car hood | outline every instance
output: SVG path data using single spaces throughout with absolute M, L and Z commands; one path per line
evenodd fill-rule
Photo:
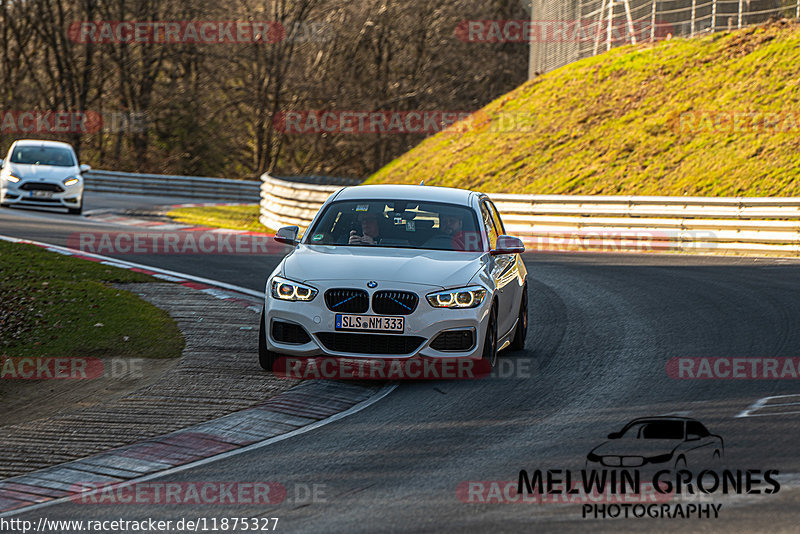
M 354 280 L 400 282 L 430 286 L 438 288 L 449 288 L 467 285 L 485 261 L 483 253 L 406 249 L 341 246 L 305 245 L 300 244 L 284 261 L 282 275 L 297 281 L 306 282 L 328 280 Z
M 79 175 L 79 169 L 74 166 L 67 167 L 61 166 L 41 165 L 19 164 L 9 164 L 9 172 L 23 180 L 41 180 L 60 181 L 69 176 L 74 175 Z
M 648 457 L 671 453 L 682 443 L 682 440 L 658 439 L 624 439 L 610 440 L 595 448 L 592 452 L 597 455 L 604 456 L 610 455 L 617 456 L 641 456 Z

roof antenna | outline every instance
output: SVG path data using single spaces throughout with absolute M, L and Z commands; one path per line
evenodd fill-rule
M 424 180 L 424 178 L 420 183 L 420 184 L 418 185 L 423 186 L 425 185 Z

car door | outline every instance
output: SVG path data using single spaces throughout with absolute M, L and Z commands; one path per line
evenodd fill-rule
M 498 310 L 497 324 L 498 330 L 498 339 L 508 333 L 514 325 L 516 318 L 516 309 L 512 312 L 515 300 L 514 281 L 517 276 L 516 261 L 515 254 L 491 255 L 490 265 L 491 275 L 497 288 Z M 491 249 L 495 249 L 499 233 L 492 214 L 492 209 L 488 201 L 484 200 L 480 204 L 482 220 L 488 236 Z M 500 226 L 500 232 L 504 231 Z
M 706 428 L 698 421 L 688 421 L 686 425 L 686 439 L 684 445 L 688 465 L 693 468 L 711 466 L 714 456 L 714 452 L 718 450 L 718 445 L 715 439 L 710 438 L 710 434 Z

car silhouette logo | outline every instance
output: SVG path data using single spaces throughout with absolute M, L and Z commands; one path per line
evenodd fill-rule
M 367 283 L 367 287 L 370 288 L 376 288 L 378 285 L 379 284 L 375 281 L 371 281 Z
M 717 466 L 724 458 L 724 447 L 722 438 L 709 432 L 703 424 L 692 418 L 660 416 L 636 419 L 630 422 L 620 431 L 609 434 L 606 442 L 594 448 L 587 456 L 587 468 L 593 465 L 614 468 L 636 468 L 653 465 L 670 469 L 683 469 L 701 466 Z

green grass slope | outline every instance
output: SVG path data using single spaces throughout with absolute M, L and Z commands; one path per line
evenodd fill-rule
M 780 21 L 768 25 L 691 40 L 677 39 L 652 45 L 628 46 L 563 67 L 528 83 L 498 99 L 466 121 L 428 139 L 372 176 L 367 183 L 425 183 L 495 192 L 551 194 L 758 196 L 800 196 L 800 23 Z M 755 113 L 733 119 L 731 113 Z

